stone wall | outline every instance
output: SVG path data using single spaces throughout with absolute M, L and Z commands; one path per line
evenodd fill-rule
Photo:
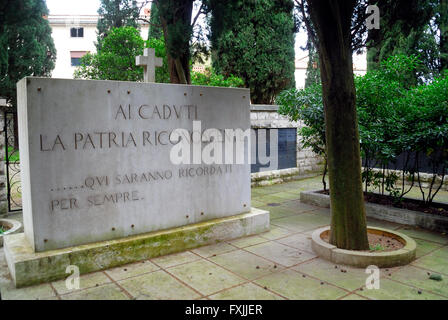
M 311 150 L 301 148 L 301 142 L 299 134 L 297 137 L 297 167 L 295 168 L 254 173 L 252 173 L 252 185 L 263 185 L 273 183 L 280 183 L 288 180 L 301 178 L 315 175 L 321 172 L 323 164 L 322 158 L 313 153 Z M 300 121 L 295 122 L 291 121 L 285 116 L 278 114 L 278 106 L 274 105 L 251 105 L 251 128 L 300 128 L 304 124 Z

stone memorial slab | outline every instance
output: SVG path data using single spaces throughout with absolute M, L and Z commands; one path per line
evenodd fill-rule
M 174 164 L 170 159 L 170 153 L 175 143 L 170 140 L 171 131 L 179 128 L 186 129 L 193 138 L 208 129 L 237 129 L 246 130 L 250 128 L 249 93 L 248 89 L 110 81 L 70 80 L 27 77 L 18 83 L 19 140 L 25 237 L 34 251 L 38 252 L 127 237 L 237 215 L 250 211 L 250 163 L 207 164 L 202 161 L 196 164 Z M 211 140 L 203 138 L 202 149 Z

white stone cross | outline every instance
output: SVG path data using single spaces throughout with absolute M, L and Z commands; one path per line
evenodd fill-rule
M 145 47 L 143 56 L 136 56 L 136 65 L 139 66 L 143 66 L 144 68 L 144 82 L 155 82 L 155 67 L 162 67 L 163 63 L 163 59 L 155 56 L 155 49 L 153 48 L 146 48 Z

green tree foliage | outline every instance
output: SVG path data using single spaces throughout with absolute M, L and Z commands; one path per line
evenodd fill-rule
M 208 86 L 231 87 L 244 87 L 244 81 L 240 78 L 233 76 L 225 77 L 221 74 L 217 74 L 212 68 L 207 68 L 205 73 L 191 71 L 191 84 L 194 85 Z M 163 57 L 163 66 L 159 68 L 156 68 L 156 82 L 163 83 L 170 83 L 170 79 L 168 69 L 166 52 L 165 43 L 163 39 L 152 38 L 148 40 L 147 47 L 155 48 L 155 53 L 157 57 Z
M 147 47 L 156 49 L 155 50 L 155 55 L 163 59 L 163 63 L 162 67 L 157 67 L 155 73 L 155 78 L 156 82 L 161 83 L 170 83 L 170 75 L 169 75 L 167 59 L 165 44 L 163 38 L 150 38 L 147 42 Z
M 305 87 L 307 87 L 311 86 L 315 84 L 319 84 L 321 81 L 320 73 L 319 68 L 319 57 L 315 47 L 314 46 L 313 42 L 311 41 L 309 37 L 308 38 L 307 44 L 308 56 L 308 62 L 307 66 L 305 83 Z
M 380 29 L 369 29 L 367 43 L 368 52 L 367 57 L 369 70 L 376 69 L 380 67 L 382 61 L 393 55 L 403 54 L 406 55 L 418 55 L 421 61 L 415 73 L 415 82 L 419 78 L 429 79 L 439 74 L 442 69 L 440 60 L 441 48 L 441 42 L 437 40 L 441 27 L 440 23 L 445 22 L 445 27 L 448 13 L 442 4 L 446 0 L 370 0 L 369 3 L 377 5 L 380 10 Z
M 396 55 L 383 61 L 379 69 L 369 71 L 365 76 L 355 78 L 357 97 L 357 110 L 359 125 L 361 150 L 364 161 L 363 179 L 366 191 L 369 186 L 378 186 L 382 184 L 382 192 L 387 191 L 400 200 L 411 188 L 405 188 L 403 180 L 399 189 L 396 184 L 398 176 L 388 176 L 385 171 L 376 173 L 371 170 L 374 165 L 384 168 L 389 163 L 394 163 L 400 154 L 413 152 L 426 154 L 433 168 L 433 182 L 430 186 L 430 191 L 425 194 L 418 173 L 420 164 L 411 158 L 405 159 L 401 180 L 405 179 L 406 174 L 411 174 L 412 181 L 416 180 L 422 194 L 422 200 L 430 205 L 441 185 L 435 185 L 436 176 L 443 177 L 448 168 L 448 77 L 438 77 L 433 82 L 415 85 L 410 81 L 421 63 L 416 56 Z M 302 90 L 290 89 L 279 94 L 277 102 L 280 106 L 279 112 L 288 116 L 293 120 L 302 120 L 310 128 L 299 131 L 303 138 L 303 147 L 311 147 L 314 152 L 325 155 L 322 150 L 325 150 L 325 125 L 320 85 Z
M 212 68 L 208 68 L 205 73 L 196 72 L 192 72 L 192 84 L 195 85 L 207 86 L 228 87 L 244 87 L 244 82 L 242 79 L 232 75 L 228 77 L 224 77 L 224 76 L 215 72 Z
M 225 76 L 235 75 L 242 78 L 251 91 L 252 103 L 267 104 L 273 103 L 276 96 L 280 91 L 286 88 L 295 87 L 294 74 L 295 69 L 294 62 L 294 35 L 295 27 L 293 17 L 293 2 L 288 0 L 275 1 L 269 0 L 238 0 L 226 1 L 210 0 L 209 5 L 212 14 L 210 23 L 211 33 L 210 37 L 212 49 L 212 60 L 214 69 Z
M 106 37 L 112 28 L 117 28 L 125 26 L 130 26 L 138 29 L 139 8 L 136 0 L 101 0 L 100 8 L 98 10 L 98 14 L 101 16 L 97 23 L 98 34 L 97 35 L 97 52 L 101 48 L 103 39 Z
M 448 0 L 439 0 L 438 5 L 436 9 L 435 20 L 435 24 L 436 28 L 440 33 L 439 39 L 440 57 L 440 69 L 442 73 L 446 70 L 448 70 Z
M 153 38 L 158 39 L 163 39 L 163 32 L 160 19 L 158 5 L 154 2 L 152 2 L 151 6 L 150 19 L 150 23 L 148 35 L 148 40 Z
M 304 126 L 298 128 L 298 134 L 302 137 L 301 142 L 301 147 L 305 149 L 309 148 L 316 154 L 323 157 L 324 161 L 324 173 L 322 179 L 324 190 L 326 190 L 327 156 L 325 146 L 325 123 L 322 96 L 322 88 L 319 80 L 319 82 L 305 86 L 305 89 L 299 90 L 293 88 L 281 92 L 275 101 L 279 106 L 279 113 L 287 116 L 293 121 L 303 121 Z
M 82 57 L 80 66 L 76 69 L 74 74 L 75 78 L 79 78 L 105 80 L 141 81 L 143 78 L 143 68 L 135 65 L 135 57 L 143 54 L 144 42 L 138 30 L 132 27 L 121 27 L 119 28 L 112 28 L 104 39 L 102 46 L 99 52 L 95 54 L 87 54 Z
M 51 34 L 51 29 L 48 22 L 44 16 L 48 15 L 48 10 L 44 0 L 11 0 L 1 2 L 0 9 L 0 96 L 5 97 L 9 103 L 16 107 L 16 83 L 25 76 L 50 76 L 53 69 L 56 57 L 56 52 Z
M 171 83 L 181 83 L 186 84 L 191 83 L 190 70 L 190 57 L 191 59 L 190 45 L 193 29 L 191 22 L 192 18 L 193 0 L 153 0 L 157 6 L 160 20 L 162 27 L 166 48 L 168 67 Z

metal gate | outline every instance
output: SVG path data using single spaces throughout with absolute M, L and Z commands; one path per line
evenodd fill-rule
M 21 185 L 20 176 L 20 161 L 17 134 L 17 125 L 16 121 L 17 119 L 16 112 L 10 111 L 4 111 L 4 127 L 3 132 L 5 139 L 5 160 L 7 195 L 8 207 L 8 211 L 18 211 L 22 209 Z

